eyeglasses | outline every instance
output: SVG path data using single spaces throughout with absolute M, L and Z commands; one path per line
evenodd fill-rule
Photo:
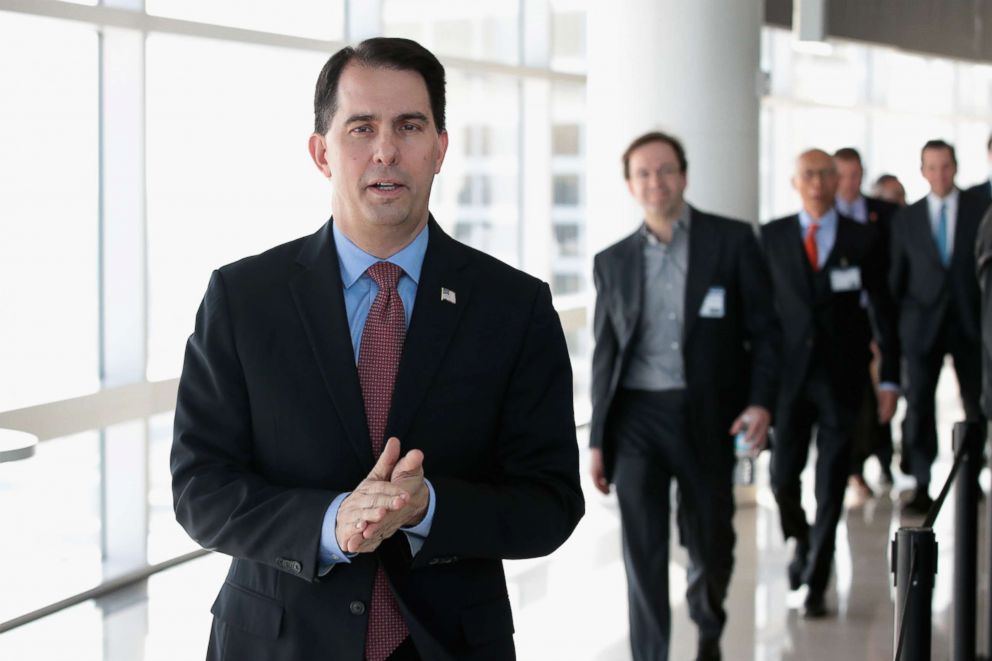
M 635 171 L 635 176 L 641 179 L 645 179 L 649 177 L 653 174 L 656 174 L 660 177 L 664 177 L 666 178 L 681 174 L 681 168 L 677 165 L 665 165 L 653 171 L 643 169 Z

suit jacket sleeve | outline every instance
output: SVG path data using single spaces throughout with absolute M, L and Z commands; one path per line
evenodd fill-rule
M 864 285 L 869 297 L 872 329 L 881 354 L 880 381 L 899 384 L 900 380 L 900 350 L 897 319 L 898 313 L 893 293 L 897 284 L 901 286 L 905 273 L 895 273 L 895 269 L 904 269 L 903 256 L 894 250 L 890 252 L 887 243 L 892 242 L 889 236 L 889 241 L 873 240 L 862 269 L 865 280 Z M 897 267 L 896 263 L 897 257 L 900 261 Z M 888 251 L 891 263 L 887 258 Z
M 592 403 L 592 419 L 590 433 L 590 447 L 597 448 L 603 447 L 610 383 L 619 355 L 619 346 L 613 325 L 609 320 L 607 284 L 604 279 L 602 258 L 598 257 L 594 263 L 594 282 L 597 294 L 595 302 L 593 322 L 594 344 L 592 359 L 591 399 Z
M 246 384 L 236 347 L 222 273 L 215 270 L 197 314 L 195 329 L 187 344 L 185 360 L 178 392 L 171 462 L 174 506 L 177 519 L 192 538 L 204 547 L 271 566 L 311 581 L 315 578 L 321 525 L 325 511 L 337 493 L 316 489 L 288 488 L 269 482 L 253 470 L 253 429 Z
M 752 230 L 748 227 L 744 237 L 744 244 L 738 264 L 738 274 L 743 301 L 744 323 L 751 349 L 751 376 L 749 404 L 761 406 L 770 411 L 774 411 L 778 387 L 780 368 L 781 329 L 774 305 L 772 281 L 765 257 Z
M 546 284 L 540 285 L 534 295 L 529 321 L 502 404 L 497 440 L 498 453 L 488 479 L 483 482 L 448 476 L 429 476 L 436 491 L 436 508 L 431 531 L 413 564 L 420 567 L 433 557 L 505 559 L 535 557 L 551 553 L 567 539 L 585 510 L 578 475 L 578 454 L 573 411 L 571 368 L 563 333 Z

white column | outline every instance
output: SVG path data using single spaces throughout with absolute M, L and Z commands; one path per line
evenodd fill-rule
M 699 208 L 756 222 L 758 209 L 759 56 L 763 6 L 762 0 L 615 0 L 605 3 L 591 2 L 588 11 L 588 130 L 589 244 L 590 256 L 634 229 L 640 219 L 640 211 L 630 198 L 623 180 L 620 159 L 625 146 L 639 134 L 657 129 L 675 134 L 685 145 L 689 165 L 687 199 Z
M 145 170 L 144 34 L 135 30 L 104 28 L 101 32 L 100 50 L 101 232 L 101 381 L 104 388 L 144 381 L 147 357 L 147 276 Z M 148 453 L 147 422 L 140 420 L 109 427 L 101 432 L 102 546 L 105 579 L 145 565 L 147 561 L 148 507 Z M 104 0 L 103 5 L 140 12 L 144 10 L 143 0 Z

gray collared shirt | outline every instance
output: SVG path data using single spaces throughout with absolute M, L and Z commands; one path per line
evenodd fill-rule
M 682 350 L 684 318 L 684 308 L 690 225 L 689 206 L 685 204 L 673 228 L 672 240 L 668 245 L 660 241 L 643 224 L 641 229 L 643 262 L 643 296 L 641 312 L 633 343 L 633 351 L 622 384 L 624 388 L 655 391 L 685 387 L 684 366 Z

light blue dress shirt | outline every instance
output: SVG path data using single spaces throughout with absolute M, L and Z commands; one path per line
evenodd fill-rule
M 836 197 L 835 202 L 836 209 L 842 214 L 863 224 L 867 223 L 869 219 L 868 214 L 867 202 L 863 195 L 859 195 L 853 202 L 849 203 L 844 200 L 839 196 Z
M 372 304 L 379 290 L 378 286 L 366 272 L 369 267 L 382 260 L 365 252 L 345 236 L 333 222 L 332 228 L 340 269 L 346 311 L 356 363 L 358 359 L 363 329 Z M 397 284 L 397 289 L 403 304 L 406 325 L 409 326 L 429 236 L 427 225 L 413 241 L 399 252 L 384 260 L 400 266 L 403 272 Z M 320 574 L 326 573 L 335 563 L 350 563 L 348 554 L 344 553 L 337 543 L 335 531 L 337 514 L 340 505 L 350 492 L 338 494 L 326 510 L 321 531 L 319 555 Z M 430 531 L 435 510 L 435 494 L 431 483 L 425 479 L 429 493 L 428 510 L 423 520 L 417 526 L 400 529 L 406 536 L 413 555 L 418 553 Z
M 827 260 L 836 240 L 838 217 L 837 213 L 832 207 L 818 220 L 819 226 L 815 236 L 817 248 L 818 268 L 822 268 Z M 813 217 L 804 209 L 799 212 L 799 221 L 802 241 L 804 241 L 809 227 L 814 221 Z

